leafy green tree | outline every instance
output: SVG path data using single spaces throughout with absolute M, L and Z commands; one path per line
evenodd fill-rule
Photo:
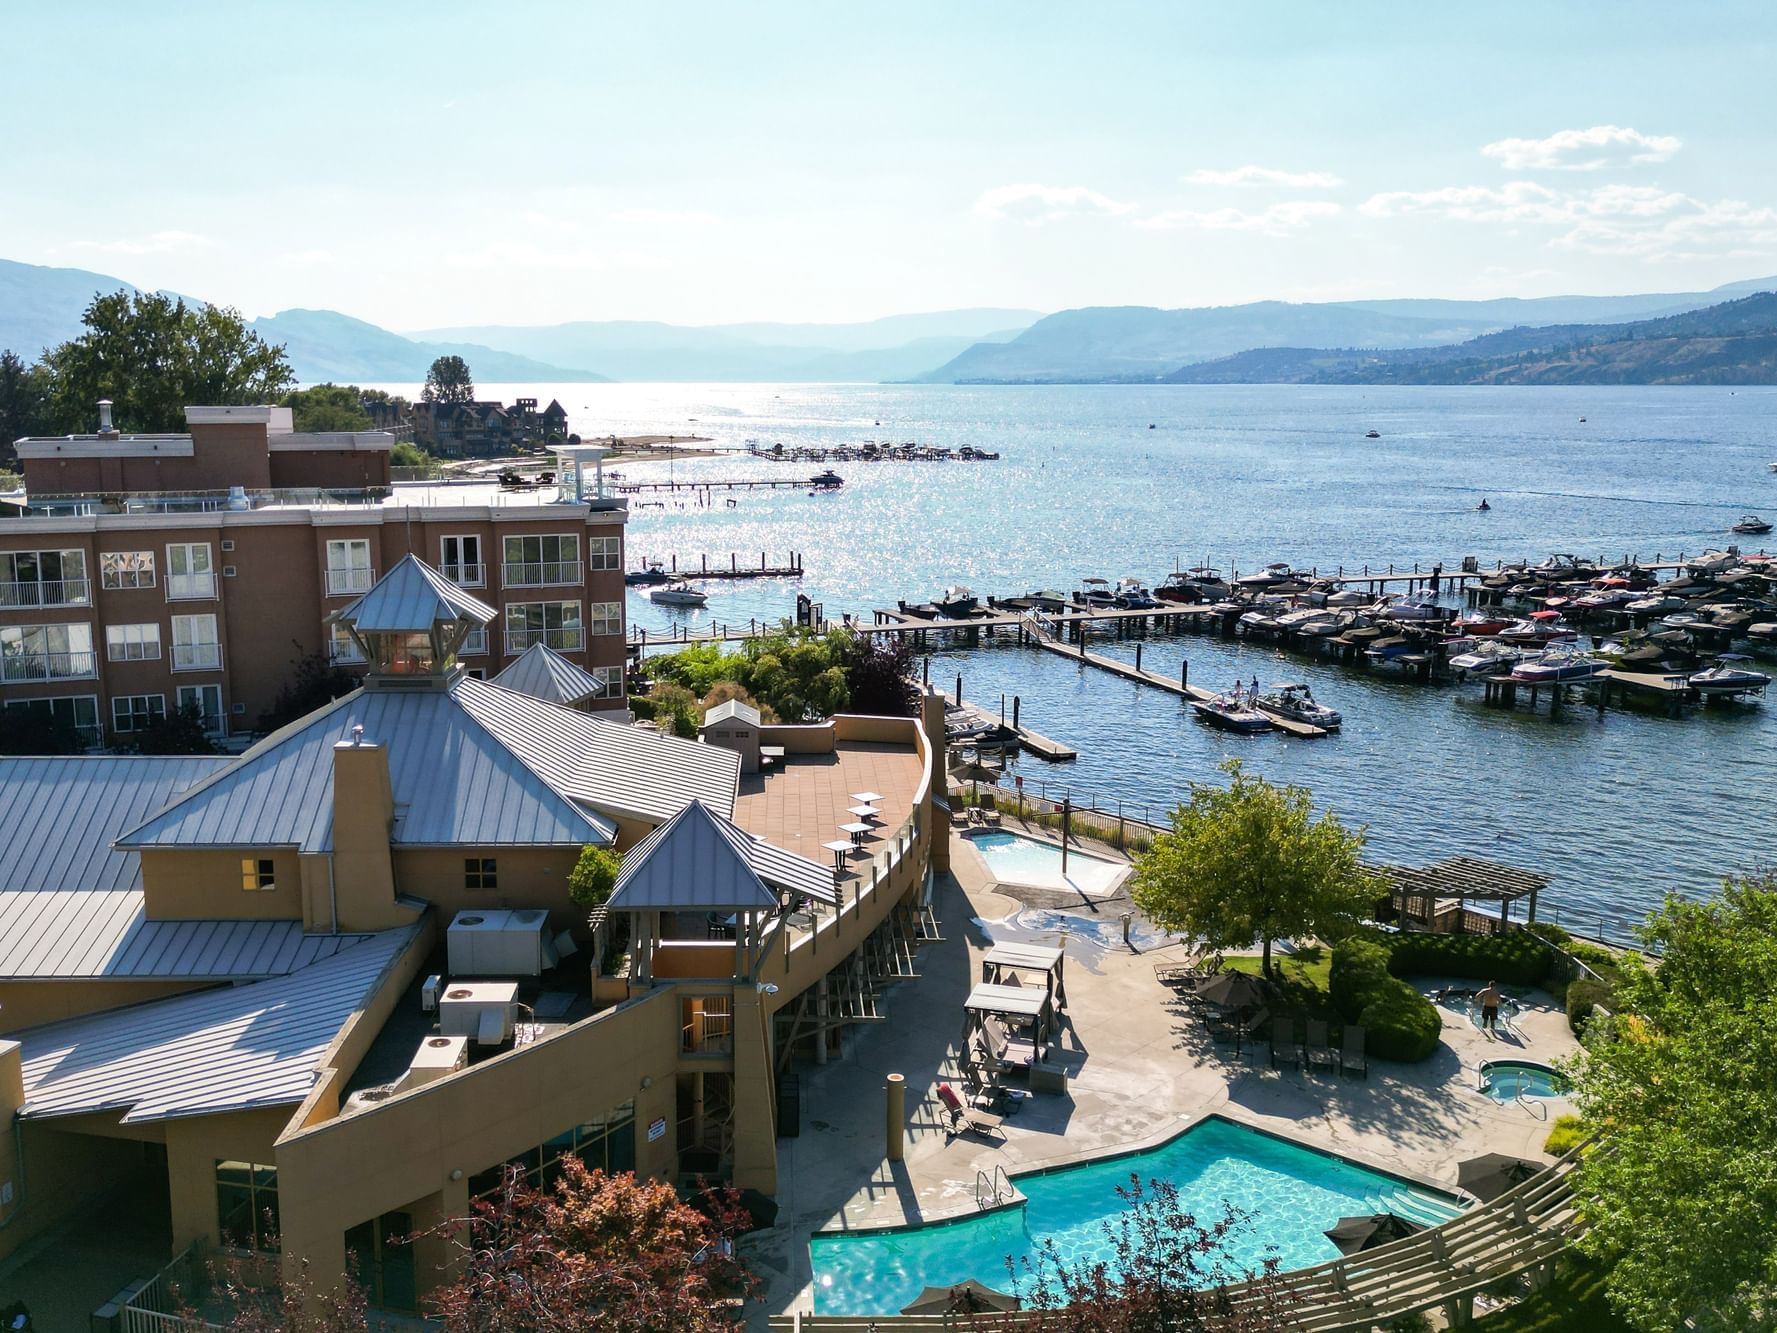
M 216 753 L 217 748 L 205 728 L 201 711 L 196 704 L 188 704 L 150 722 L 146 727 L 131 733 L 126 747 L 129 752 L 142 755 L 204 755 Z
M 1341 939 L 1364 918 L 1378 894 L 1374 878 L 1360 865 L 1365 831 L 1347 831 L 1330 812 L 1315 820 L 1308 790 L 1293 786 L 1278 787 L 1246 772 L 1238 759 L 1220 765 L 1232 778 L 1228 787 L 1193 782 L 1189 801 L 1173 809 L 1171 831 L 1157 835 L 1149 849 L 1136 858 L 1132 894 L 1135 903 L 1161 928 L 1194 936 L 1215 949 L 1244 948 L 1261 941 L 1263 973 L 1270 975 L 1274 940 L 1309 934 L 1332 942 Z
M 46 353 L 51 430 L 71 432 L 90 431 L 95 426 L 97 401 L 113 400 L 113 421 L 121 431 L 174 432 L 184 430 L 186 405 L 243 405 L 274 402 L 295 383 L 282 346 L 267 345 L 232 308 L 186 305 L 182 299 L 159 294 L 121 291 L 94 297 L 83 316 L 86 332 Z
M 33 756 L 78 754 L 86 748 L 72 722 L 64 716 L 55 716 L 37 708 L 5 706 L 0 708 L 0 755 Z
M 434 460 L 423 448 L 410 441 L 397 441 L 390 449 L 390 465 L 397 467 L 430 468 Z
M 287 393 L 280 404 L 293 409 L 294 429 L 300 432 L 349 432 L 370 430 L 373 423 L 363 404 L 363 394 L 356 386 L 326 383 Z
M 576 905 L 589 909 L 603 906 L 609 898 L 621 867 L 621 857 L 611 848 L 588 844 L 583 847 L 569 876 L 569 897 Z
M 422 401 L 444 403 L 465 403 L 474 401 L 474 387 L 469 367 L 461 356 L 452 354 L 435 359 L 428 371 L 422 394 Z
M 1777 1328 L 1777 909 L 1777 876 L 1726 883 L 1720 899 L 1689 903 L 1672 894 L 1639 932 L 1644 943 L 1662 958 L 1656 969 L 1626 971 L 1614 996 L 1616 1015 L 1587 1024 L 1583 1052 L 1575 1064 L 1575 1097 L 1585 1122 L 1602 1130 L 1576 1175 L 1575 1187 L 1587 1225 L 1578 1245 L 1612 1266 L 1606 1285 L 1613 1305 L 1631 1324 L 1649 1330 L 1678 1328 L 1693 1318 L 1699 1328 L 1747 1330 Z
M 0 353 L 0 460 L 9 462 L 16 458 L 15 440 L 47 430 L 46 406 L 48 393 L 48 376 L 41 366 L 29 365 L 9 349 Z

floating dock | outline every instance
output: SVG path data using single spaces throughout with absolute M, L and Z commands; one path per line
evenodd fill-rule
M 1078 758 L 1077 750 L 1022 725 L 1019 718 L 1019 708 L 1015 700 L 1012 721 L 1004 723 L 996 716 L 978 705 L 967 701 L 959 701 L 955 693 L 948 691 L 941 691 L 947 703 L 978 722 L 995 726 L 1002 726 L 1017 737 L 1020 746 L 1041 758 L 1054 762 L 1069 762 Z

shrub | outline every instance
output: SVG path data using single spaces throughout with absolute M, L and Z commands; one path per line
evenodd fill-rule
M 1347 1022 L 1355 1021 L 1366 1005 L 1391 984 L 1400 984 L 1387 973 L 1387 948 L 1370 938 L 1357 937 L 1333 947 L 1330 971 L 1329 989 L 1333 1004 Z
M 1358 936 L 1334 946 L 1328 987 L 1335 1007 L 1345 1021 L 1360 1023 L 1366 1030 L 1367 1051 L 1380 1058 L 1412 1063 L 1429 1057 L 1438 1044 L 1443 1022 L 1435 1006 L 1402 980 L 1390 974 L 1390 948 L 1372 936 Z
M 570 899 L 577 905 L 590 910 L 604 905 L 611 893 L 621 867 L 621 859 L 615 851 L 609 848 L 589 844 L 583 847 L 568 880 Z
M 1562 1156 L 1578 1144 L 1586 1136 L 1586 1130 L 1579 1116 L 1570 1114 L 1558 1117 L 1552 1124 L 1544 1146 L 1544 1151 L 1551 1156 Z
M 1547 945 L 1525 932 L 1515 931 L 1496 936 L 1417 933 L 1404 933 L 1391 937 L 1389 970 L 1396 976 L 1424 975 L 1448 976 L 1524 986 L 1541 985 L 1548 973 L 1551 954 Z
M 1582 1034 L 1596 1007 L 1601 1004 L 1608 1004 L 1612 995 L 1611 987 L 1601 982 L 1584 979 L 1571 982 L 1567 989 L 1566 1010 L 1570 1027 L 1576 1035 Z

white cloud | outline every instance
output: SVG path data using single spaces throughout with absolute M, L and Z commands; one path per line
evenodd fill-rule
M 1320 220 L 1338 215 L 1343 211 L 1341 205 L 1326 201 L 1282 201 L 1258 212 L 1248 212 L 1232 207 L 1206 211 L 1190 210 L 1175 210 L 1158 213 L 1139 219 L 1136 225 L 1149 229 L 1189 229 L 1215 231 L 1240 231 L 1275 236 L 1289 235 Z
M 1359 212 L 1368 217 L 1381 218 L 1419 214 L 1469 221 L 1559 221 L 1562 196 L 1552 189 L 1533 182 L 1517 181 L 1498 188 L 1484 186 L 1448 187 L 1424 191 L 1394 191 L 1375 194 L 1359 206 Z
M 1338 176 L 1322 171 L 1294 172 L 1250 164 L 1226 170 L 1198 169 L 1181 178 L 1184 184 L 1195 186 L 1231 186 L 1235 187 L 1272 186 L 1299 189 L 1331 189 L 1340 187 L 1344 183 Z
M 1035 225 L 1076 216 L 1112 216 L 1130 213 L 1132 206 L 1112 199 L 1099 192 L 1083 186 L 1052 186 L 1036 184 L 1014 184 L 987 190 L 976 201 L 972 210 L 975 216 L 996 220 L 1009 220 Z
M 704 210 L 688 209 L 626 208 L 615 214 L 616 220 L 627 223 L 670 226 L 709 226 L 718 224 L 721 219 L 713 213 Z
M 215 243 L 210 238 L 194 233 L 176 230 L 161 230 L 144 238 L 112 240 L 107 242 L 75 241 L 70 244 L 72 248 L 111 254 L 135 256 L 158 254 L 209 247 Z
M 1482 154 L 1497 159 L 1507 170 L 1588 170 L 1667 161 L 1683 147 L 1679 139 L 1672 136 L 1650 136 L 1628 127 L 1601 125 L 1583 129 L 1562 130 L 1543 139 L 1507 138 L 1483 146 Z

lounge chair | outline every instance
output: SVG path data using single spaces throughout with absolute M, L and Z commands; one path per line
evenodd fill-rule
M 983 815 L 986 826 L 993 828 L 1001 827 L 1001 812 L 995 807 L 985 811 Z
M 1299 1067 L 1303 1061 L 1302 1049 L 1296 1038 L 1297 1022 L 1295 1014 L 1286 1012 L 1274 1016 L 1271 1022 L 1270 1045 L 1270 1059 L 1273 1067 Z
M 983 1033 L 988 1036 L 992 1057 L 1007 1067 L 1028 1067 L 1043 1055 L 1032 1039 L 1013 1034 L 996 1018 L 989 1017 L 983 1021 Z
M 1365 1052 L 1365 1030 L 1361 1025 L 1347 1024 L 1344 1028 L 1340 1064 L 1341 1073 L 1348 1074 L 1355 1072 L 1367 1079 L 1367 1056 Z
M 1160 984 L 1173 988 L 1186 988 L 1188 994 L 1190 985 L 1197 976 L 1192 963 L 1167 962 L 1155 964 L 1155 978 Z
M 948 1082 L 940 1082 L 937 1086 L 938 1097 L 949 1113 L 948 1135 L 952 1137 L 965 1132 L 976 1132 L 985 1135 L 997 1134 L 1004 1140 L 1003 1117 L 966 1105 L 960 1095 Z
M 1311 1069 L 1324 1067 L 1330 1071 L 1336 1069 L 1337 1057 L 1330 1045 L 1326 1020 L 1308 1019 L 1304 1049 L 1308 1064 Z
M 1251 1045 L 1271 1020 L 1269 1007 L 1261 1006 L 1238 1023 L 1236 1035 L 1236 1043 L 1237 1053 L 1242 1047 Z

